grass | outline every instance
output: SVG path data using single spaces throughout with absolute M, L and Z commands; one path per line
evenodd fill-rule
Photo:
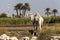
M 42 37 L 45 37 L 43 38 L 44 39 L 47 35 L 51 36 L 50 35 L 60 35 L 60 23 L 44 24 L 41 31 L 41 34 L 39 34 L 40 36 L 39 38 L 42 36 Z M 13 24 L 13 25 L 17 25 L 18 24 L 20 26 L 20 24 L 25 24 L 26 25 L 26 22 L 27 24 L 32 21 L 29 19 L 28 18 L 26 19 L 26 18 L 0 18 L 0 27 L 2 24 L 4 26 L 6 25 L 7 26 L 8 25 L 8 26 Z M 10 36 L 17 36 L 19 39 L 21 36 L 33 36 L 29 33 L 29 31 L 8 31 L 8 30 L 0 30 L 0 35 L 4 34 L 4 33 Z M 48 20 L 49 23 L 50 19 Z M 32 24 L 30 23 L 30 24 Z M 48 18 L 47 18 L 48 19 Z M 27 19 L 28 19 L 28 20 Z M 47 20 L 46 20 L 47 21 Z M 14 27 L 15 27 L 15 26 Z M 25 27 L 24 27 L 25 28 Z
M 54 35 L 60 34 L 60 23 L 55 23 L 52 25 L 48 24 L 50 25 L 44 25 L 42 29 L 43 34 L 44 32 L 50 35 L 51 33 L 51 35 L 56 34 Z
M 49 24 L 43 25 L 42 30 L 42 32 L 51 33 L 60 33 L 60 23 L 56 23 L 52 24 L 53 25 Z M 3 30 L 2 29 L 2 31 L 3 31 Z M 0 30 L 0 32 L 1 32 L 1 31 Z
M 58 36 L 56 35 L 60 36 L 60 23 L 56 23 L 52 24 L 45 24 L 42 28 L 41 33 L 39 35 L 38 40 L 50 40 L 50 36 Z
M 42 30 L 40 35 L 39 33 L 40 36 L 38 38 L 40 39 L 41 36 L 43 38 L 43 39 L 41 39 L 42 40 L 48 37 L 52 35 L 60 35 L 60 23 L 55 23 L 53 24 L 47 24 L 43 25 Z M 0 30 L 0 35 L 2 35 L 4 33 L 8 35 L 9 36 L 17 36 L 15 37 L 20 38 L 24 36 L 28 36 L 31 37 L 32 36 L 31 33 L 30 34 L 28 30 L 26 31 L 10 31 L 4 30 Z

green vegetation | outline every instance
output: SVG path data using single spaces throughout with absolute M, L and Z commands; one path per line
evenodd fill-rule
M 39 35 L 38 40 L 50 40 L 50 36 L 56 36 L 56 35 L 60 36 L 60 23 L 56 23 L 49 25 L 45 25 L 43 26 L 40 34 Z
M 30 18 L 0 18 L 0 24 L 24 24 L 31 23 L 31 22 Z M 53 17 L 54 16 L 50 17 L 45 17 L 44 19 L 44 23 L 50 23 L 48 24 L 55 23 L 60 23 L 60 17 L 59 16 Z
M 30 22 L 32 21 L 28 18 L 0 18 L 0 24 L 25 24 Z
M 7 14 L 5 13 L 1 13 L 0 16 L 0 18 L 6 18 L 7 16 Z
M 52 16 L 50 17 L 45 17 L 44 20 L 45 23 L 60 23 L 60 16 L 55 16 L 57 17 Z
M 53 34 L 51 33 L 55 34 L 58 33 L 59 35 L 60 31 L 60 23 L 57 23 L 49 25 L 44 25 L 42 31 L 43 32 L 47 33 L 48 34 Z

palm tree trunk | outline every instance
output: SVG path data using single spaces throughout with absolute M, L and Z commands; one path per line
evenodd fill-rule
M 24 8 L 23 13 L 23 17 L 25 17 L 26 10 Z
M 47 17 L 49 17 L 49 14 L 47 14 Z
M 25 17 L 26 10 L 24 10 L 24 15 Z
M 19 10 L 20 14 L 20 18 L 21 16 L 21 10 Z
M 17 18 L 18 16 L 18 10 L 16 10 L 17 14 Z
M 56 16 L 56 13 L 54 11 L 54 16 Z

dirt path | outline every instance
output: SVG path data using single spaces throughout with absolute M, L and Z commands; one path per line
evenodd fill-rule
M 15 30 L 13 31 L 17 30 L 15 31 L 24 30 L 33 30 L 35 28 L 33 27 L 0 27 L 0 30 Z

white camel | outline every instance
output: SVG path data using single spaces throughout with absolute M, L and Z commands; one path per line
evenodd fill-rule
M 43 23 L 44 19 L 43 18 L 39 13 L 40 12 L 36 12 L 35 16 L 31 15 L 30 16 L 32 22 L 34 22 L 34 17 L 36 21 L 37 19 L 39 26 L 38 27 L 39 29 L 37 30 L 41 30 L 42 28 Z M 37 24 L 37 23 L 36 22 L 36 24 Z
M 7 36 L 6 34 L 2 34 L 0 37 L 1 40 L 18 40 L 17 37 L 13 36 L 14 37 Z
M 29 40 L 37 40 L 37 37 L 35 36 L 31 36 L 33 37 Z
M 39 13 L 38 11 L 37 14 L 39 21 L 38 20 L 39 24 L 39 30 L 43 29 L 42 28 L 42 27 L 44 20 L 43 18 Z
M 9 38 L 11 39 L 9 40 L 18 40 L 18 38 L 14 36 Z
M 11 38 L 5 34 L 2 34 L 0 37 L 1 40 L 9 40 Z

